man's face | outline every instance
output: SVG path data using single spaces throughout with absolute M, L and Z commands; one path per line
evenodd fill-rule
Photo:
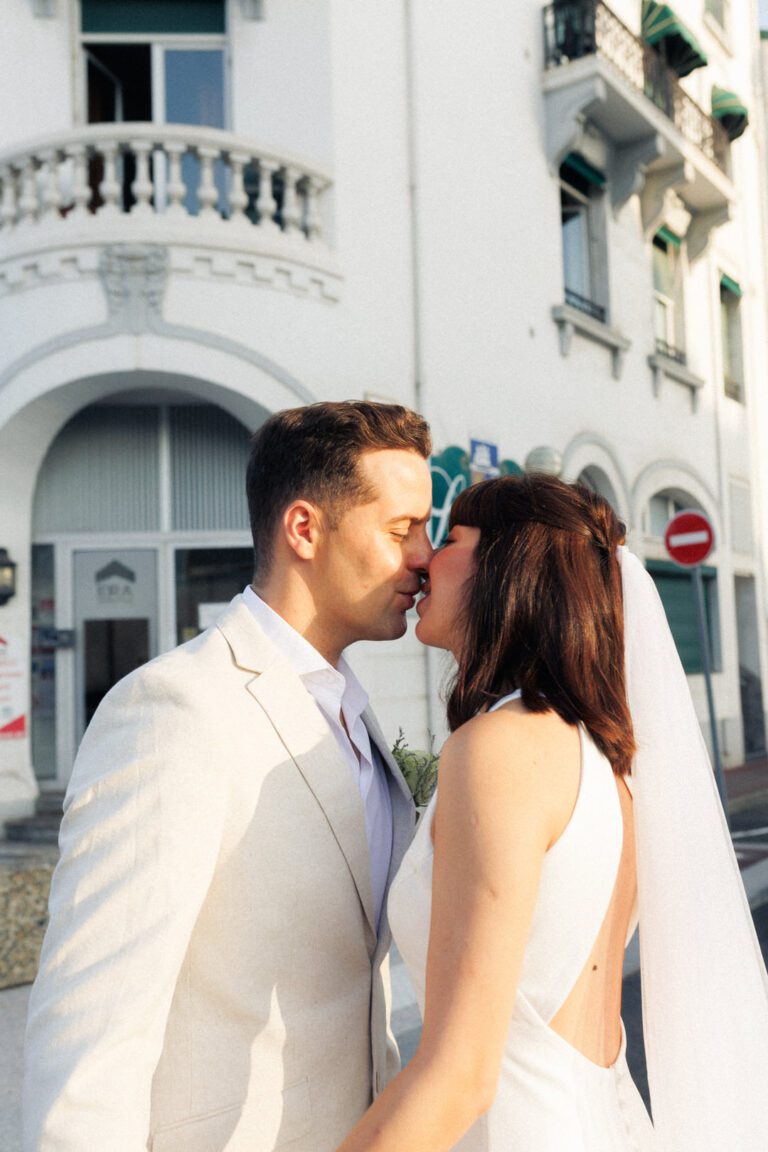
M 420 584 L 420 574 L 427 568 L 432 552 L 427 533 L 432 503 L 431 478 L 427 462 L 415 452 L 396 449 L 368 451 L 361 456 L 358 467 L 374 496 L 370 502 L 353 506 L 340 516 L 336 527 L 325 531 L 313 565 L 312 588 L 319 627 L 340 649 L 358 640 L 381 640 L 399 638 L 406 630 L 406 611 L 413 606 Z

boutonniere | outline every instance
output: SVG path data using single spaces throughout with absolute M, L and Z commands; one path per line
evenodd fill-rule
M 392 754 L 397 763 L 410 790 L 417 808 L 425 807 L 429 802 L 434 792 L 437 783 L 439 755 L 433 752 L 431 738 L 429 751 L 413 750 L 406 745 L 403 730 L 400 728 L 398 737 L 392 749 Z

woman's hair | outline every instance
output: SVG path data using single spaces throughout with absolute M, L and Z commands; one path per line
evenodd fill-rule
M 469 583 L 462 621 L 463 637 L 458 669 L 448 701 L 448 719 L 451 731 L 503 696 L 520 688 L 525 706 L 534 713 L 553 710 L 568 723 L 582 722 L 619 776 L 630 772 L 635 745 L 625 686 L 623 612 L 620 567 L 615 548 L 624 541 L 625 529 L 608 502 L 582 485 L 570 484 L 544 474 L 486 480 L 462 492 L 452 506 L 450 524 L 480 528 L 475 574 Z

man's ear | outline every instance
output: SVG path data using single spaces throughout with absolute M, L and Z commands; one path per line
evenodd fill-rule
M 323 527 L 322 516 L 319 509 L 309 501 L 297 500 L 288 507 L 282 517 L 282 527 L 286 544 L 299 559 L 308 560 L 314 558 Z

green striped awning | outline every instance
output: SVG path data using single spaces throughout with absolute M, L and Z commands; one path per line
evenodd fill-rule
M 675 233 L 665 225 L 661 225 L 656 234 L 660 239 L 678 249 L 682 246 L 682 240 L 680 236 Z
M 749 122 L 749 111 L 736 94 L 720 87 L 714 86 L 712 92 L 712 115 L 721 122 L 730 140 L 735 140 L 743 134 Z
M 563 162 L 563 168 L 569 168 L 579 175 L 590 184 L 600 188 L 604 187 L 606 183 L 606 178 L 604 174 L 587 160 L 580 153 L 570 152 Z
M 686 76 L 695 69 L 707 65 L 707 57 L 693 35 L 669 5 L 651 0 L 642 0 L 642 35 L 647 42 L 656 48 L 679 77 Z
M 721 288 L 728 292 L 739 299 L 743 294 L 741 287 L 737 282 L 726 274 L 724 272 L 721 276 L 720 282 Z

